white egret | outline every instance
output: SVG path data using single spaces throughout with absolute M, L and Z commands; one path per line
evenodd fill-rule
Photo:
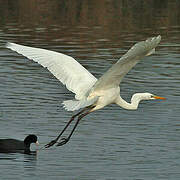
M 65 127 L 57 137 L 56 139 L 45 145 L 46 148 L 53 145 L 58 142 L 57 146 L 60 146 L 67 143 L 72 135 L 80 120 L 89 113 L 102 108 L 107 105 L 114 103 L 118 105 L 123 108 L 130 110 L 134 110 L 138 108 L 138 105 L 141 100 L 166 99 L 149 93 L 137 93 L 133 95 L 131 99 L 131 104 L 122 99 L 120 95 L 120 84 L 124 76 L 145 56 L 150 55 L 155 52 L 155 48 L 160 42 L 161 38 L 160 34 L 159 36 L 147 39 L 147 40 L 137 43 L 124 55 L 106 72 L 101 76 L 98 80 L 72 57 L 56 52 L 48 50 L 20 45 L 13 43 L 7 43 L 6 47 L 40 64 L 45 67 L 60 81 L 66 86 L 68 90 L 72 91 L 75 95 L 75 100 L 67 100 L 63 102 L 64 108 L 68 111 L 74 111 L 83 108 L 80 112 L 71 117 L 71 118 Z M 62 138 L 60 142 L 58 141 L 61 136 L 74 119 L 77 116 L 77 120 L 71 132 L 67 138 Z

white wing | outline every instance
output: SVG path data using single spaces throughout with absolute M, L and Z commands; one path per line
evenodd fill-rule
M 73 111 L 77 110 L 81 108 L 87 107 L 93 104 L 97 101 L 99 97 L 97 96 L 93 98 L 86 100 L 88 99 L 83 99 L 79 101 L 75 100 L 67 100 L 62 103 L 64 108 L 68 111 Z
M 119 85 L 123 78 L 144 56 L 147 56 L 155 52 L 155 48 L 160 42 L 161 38 L 160 34 L 159 36 L 147 39 L 148 40 L 137 43 L 124 55 L 120 58 L 116 64 L 112 65 L 112 67 L 102 76 L 100 78 L 95 84 L 93 90 L 95 91 L 103 89 L 106 89 L 119 86 Z
M 81 65 L 73 58 L 69 56 L 59 53 L 52 51 L 39 48 L 34 48 L 16 44 L 14 43 L 7 43 L 6 46 L 8 48 L 19 53 L 36 62 L 47 68 L 54 76 L 64 84 L 66 85 L 67 89 L 71 91 L 76 94 L 75 98 L 78 100 L 83 99 L 87 92 L 94 84 L 97 80 L 96 78 Z

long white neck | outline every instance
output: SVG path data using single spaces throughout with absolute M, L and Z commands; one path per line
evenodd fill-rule
M 132 110 L 136 110 L 138 107 L 140 101 L 144 99 L 143 96 L 144 93 L 137 93 L 133 95 L 131 99 L 131 103 L 126 102 L 126 101 L 119 96 L 119 98 L 117 98 L 116 103 L 118 105 L 125 109 Z

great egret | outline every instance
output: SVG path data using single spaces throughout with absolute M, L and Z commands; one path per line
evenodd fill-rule
M 145 56 L 150 55 L 155 52 L 155 47 L 160 43 L 161 37 L 160 35 L 156 37 L 150 38 L 144 41 L 137 43 L 124 55 L 104 74 L 98 79 L 98 80 L 72 57 L 59 53 L 52 51 L 38 48 L 34 48 L 16 44 L 14 43 L 7 43 L 6 47 L 17 52 L 38 63 L 45 67 L 59 80 L 65 85 L 66 85 L 67 89 L 75 93 L 75 100 L 67 100 L 63 102 L 64 108 L 68 111 L 74 111 L 83 108 L 81 111 L 71 117 L 71 118 L 59 135 L 52 141 L 44 146 L 47 148 L 51 146 L 58 142 L 57 146 L 60 146 L 67 143 L 72 135 L 80 120 L 89 113 L 102 108 L 107 105 L 114 103 L 118 105 L 123 108 L 130 110 L 134 110 L 138 108 L 138 105 L 141 100 L 166 99 L 162 97 L 156 96 L 150 93 L 137 93 L 133 95 L 131 99 L 131 104 L 122 99 L 120 95 L 120 88 L 119 86 L 124 76 Z M 58 141 L 61 136 L 67 128 L 77 116 L 77 120 L 71 132 L 67 138 L 62 138 L 60 142 Z

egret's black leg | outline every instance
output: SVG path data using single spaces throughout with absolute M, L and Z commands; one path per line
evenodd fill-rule
M 83 113 L 85 111 L 89 109 L 91 107 L 87 107 L 85 108 L 81 111 L 71 117 L 71 118 L 64 128 L 61 132 L 56 138 L 57 139 L 52 140 L 52 141 L 45 145 L 45 148 L 48 148 L 52 146 L 58 141 L 61 136 L 71 123 L 74 119 L 76 117 Z
M 86 112 L 87 113 L 81 114 L 79 115 L 77 120 L 71 132 L 67 138 L 62 138 L 60 142 L 56 145 L 58 146 L 61 146 L 67 143 L 70 139 L 77 126 L 78 125 L 80 120 L 85 116 L 90 113 L 90 110 Z

